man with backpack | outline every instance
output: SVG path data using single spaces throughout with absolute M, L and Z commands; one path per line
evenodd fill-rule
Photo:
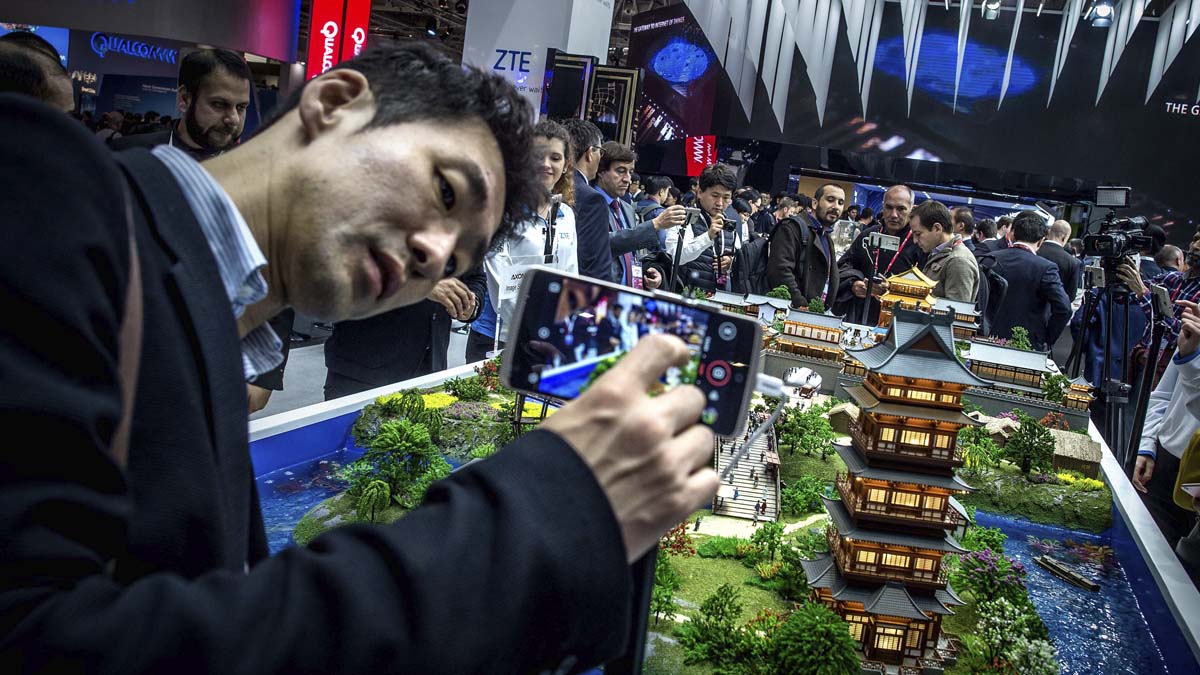
M 772 237 L 767 268 L 768 285 L 772 288 L 784 286 L 789 290 L 792 307 L 806 307 L 815 298 L 827 303 L 838 294 L 839 278 L 830 232 L 845 206 L 846 198 L 844 189 L 834 183 L 820 186 L 815 194 L 815 217 L 802 215 L 785 219 L 779 222 Z
M 885 278 L 889 275 L 903 273 L 924 262 L 925 255 L 912 237 L 909 223 L 915 195 L 907 185 L 899 184 L 886 191 L 881 212 L 881 223 L 863 229 L 838 261 L 839 292 L 831 296 L 835 298 L 834 313 L 846 316 L 848 321 L 870 325 L 877 323 L 881 304 L 875 295 L 883 293 L 883 286 L 875 284 L 875 277 Z M 882 232 L 900 240 L 897 250 L 881 249 L 877 250 L 869 247 L 871 233 Z M 868 298 L 868 280 L 872 280 L 871 294 Z

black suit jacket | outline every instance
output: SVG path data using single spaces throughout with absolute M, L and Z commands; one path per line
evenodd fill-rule
M 446 369 L 451 323 L 451 316 L 440 302 L 424 300 L 413 305 L 396 309 L 362 320 L 338 322 L 324 345 L 325 364 L 328 370 L 377 387 Z M 461 278 L 476 298 L 476 317 L 486 299 L 486 274 L 479 266 Z
M 610 251 L 610 233 L 607 203 L 599 192 L 592 188 L 577 169 L 574 173 L 576 232 L 578 247 L 577 251 L 580 274 L 601 280 L 614 281 L 612 267 L 613 263 Z
M 1030 341 L 1035 349 L 1045 350 L 1051 347 L 1071 318 L 1071 306 L 1060 278 L 1057 265 L 1021 247 L 1010 247 L 992 252 L 996 262 L 995 270 L 1009 282 L 1008 292 L 993 323 L 992 335 L 1003 338 L 1011 338 L 1014 325 L 1028 329 Z
M 423 673 L 532 672 L 558 666 L 565 653 L 578 655 L 580 667 L 617 654 L 626 638 L 632 595 L 622 538 L 605 495 L 577 453 L 550 432 L 532 432 L 491 459 L 463 468 L 430 489 L 424 506 L 392 526 L 346 526 L 268 560 L 247 442 L 247 410 L 237 329 L 206 241 L 164 165 L 142 149 L 120 156 L 120 170 L 110 152 L 61 112 L 19 97 L 0 96 L 0 207 L 6 215 L 5 245 L 0 248 L 0 398 L 0 416 L 9 441 L 0 486 L 0 672 L 419 672 Z M 127 275 L 126 190 L 132 195 L 132 218 L 143 282 L 145 331 L 128 466 L 116 466 L 108 449 L 122 407 L 115 371 Z
M 1074 300 L 1077 291 L 1082 267 L 1082 262 L 1064 249 L 1061 245 L 1050 243 L 1043 243 L 1038 252 L 1039 257 L 1049 260 L 1057 266 L 1068 300 Z
M 977 244 L 973 253 L 977 257 L 1000 250 L 1007 250 L 1010 246 L 1006 239 L 999 239 L 991 238 Z
M 828 296 L 824 302 L 831 304 L 838 294 L 839 274 L 838 266 L 829 258 L 817 234 L 810 226 L 811 219 L 804 217 L 797 219 L 789 218 L 780 221 L 771 240 L 767 270 L 768 285 L 773 288 L 783 285 L 790 291 L 792 307 L 806 307 L 813 298 L 819 298 L 828 283 Z

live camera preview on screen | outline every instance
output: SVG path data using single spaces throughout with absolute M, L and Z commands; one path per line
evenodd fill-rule
M 709 401 L 701 420 L 715 428 L 719 419 L 733 425 L 742 406 L 756 332 L 752 322 L 735 320 L 701 309 L 550 274 L 538 274 L 532 282 L 513 355 L 512 384 L 562 399 L 574 398 L 648 334 L 665 333 L 679 336 L 688 346 L 692 356 L 685 367 L 670 369 L 663 380 L 666 389 L 682 383 L 697 383 Z

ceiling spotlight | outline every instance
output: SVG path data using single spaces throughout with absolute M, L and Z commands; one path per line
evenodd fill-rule
M 449 5 L 449 0 L 439 0 L 438 4 L 438 8 L 443 10 L 448 9 Z
M 461 14 L 466 14 L 468 7 L 466 0 L 458 0 L 455 5 L 455 11 Z
M 430 16 L 427 20 L 425 28 L 425 33 L 430 37 L 436 37 L 438 33 L 438 24 L 436 18 Z
M 635 12 L 636 7 L 635 6 L 634 0 L 627 0 L 624 5 L 623 12 L 627 16 L 632 16 Z
M 1001 5 L 1001 0 L 985 0 L 981 6 L 982 15 L 985 20 L 996 20 L 999 16 Z
M 1091 16 L 1091 26 L 1098 28 L 1103 28 L 1111 26 L 1114 12 L 1114 8 L 1111 0 L 1096 0 L 1092 7 Z

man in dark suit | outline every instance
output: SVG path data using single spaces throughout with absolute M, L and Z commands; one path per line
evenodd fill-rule
M 1011 229 L 1013 221 L 1011 217 L 1005 216 L 1000 218 L 996 222 L 996 234 L 995 238 L 989 238 L 977 244 L 976 248 L 974 252 L 977 257 L 1010 247 L 1012 239 L 1013 239 Z
M 830 233 L 834 224 L 840 217 L 845 206 L 846 198 L 844 190 L 836 185 L 828 184 L 819 187 L 815 195 L 814 216 L 799 216 L 783 220 L 777 226 L 772 238 L 767 269 L 768 284 L 772 289 L 783 285 L 790 293 L 792 306 L 798 308 L 806 307 L 814 299 L 829 302 L 838 295 L 839 271 L 834 262 L 834 252 Z
M 478 317 L 486 297 L 486 277 L 482 267 L 475 267 L 461 278 L 443 279 L 435 285 L 429 299 L 361 320 L 338 322 L 323 346 L 327 375 L 324 387 L 325 401 L 446 369 L 452 318 L 467 323 Z
M 123 150 L 137 147 L 150 148 L 160 145 L 171 145 L 185 151 L 199 162 L 233 148 L 240 140 L 251 95 L 251 70 L 239 54 L 225 49 L 199 49 L 187 54 L 182 60 L 179 72 L 178 105 L 183 115 L 172 128 L 155 132 L 126 135 L 109 143 L 114 150 Z
M 659 232 L 685 223 L 687 215 L 683 207 L 676 206 L 665 209 L 653 218 L 642 221 L 638 219 L 632 206 L 619 196 L 627 193 L 636 158 L 632 150 L 618 143 L 610 141 L 604 144 L 596 178 L 596 185 L 606 203 L 610 231 L 609 240 L 613 280 L 630 287 L 640 287 L 643 280 L 640 262 L 645 252 L 659 248 Z M 663 279 L 651 279 L 651 285 L 656 288 Z
M 714 493 L 719 481 L 708 465 L 713 436 L 697 423 L 705 398 L 689 386 L 652 399 L 643 394 L 670 365 L 684 365 L 688 348 L 666 335 L 648 338 L 574 403 L 494 457 L 465 468 L 429 489 L 424 505 L 393 525 L 342 527 L 269 560 L 248 448 L 245 381 L 278 361 L 267 319 L 286 306 L 325 320 L 362 318 L 418 301 L 441 279 L 476 264 L 493 235 L 505 233 L 539 197 L 532 167 L 532 110 L 504 79 L 453 63 L 428 45 L 382 45 L 306 83 L 271 126 L 244 145 L 201 166 L 176 147 L 113 154 L 61 112 L 24 97 L 0 96 L 0 208 L 5 214 L 5 246 L 0 249 L 0 397 L 5 431 L 14 439 L 35 439 L 54 451 L 9 451 L 0 478 L 0 668 L 5 672 L 295 672 L 299 671 L 526 672 L 584 667 L 621 651 L 632 615 L 629 564 Z M 140 358 L 140 379 L 127 369 L 129 351 Z M 144 326 L 139 343 L 122 326 Z M 409 199 L 397 201 L 394 185 L 405 184 Z
M 907 185 L 894 185 L 886 191 L 880 213 L 881 222 L 863 229 L 838 261 L 839 285 L 831 305 L 835 314 L 846 316 L 848 321 L 873 325 L 878 321 L 880 310 L 878 295 L 882 295 L 883 285 L 872 285 L 869 300 L 867 280 L 876 276 L 885 277 L 906 272 L 914 267 L 925 264 L 926 255 L 913 239 L 909 225 L 914 202 L 914 194 Z M 901 240 L 897 250 L 869 250 L 867 243 L 873 232 L 882 232 Z
M 1065 246 L 1071 235 L 1071 225 L 1064 220 L 1056 220 L 1050 227 L 1045 240 L 1038 250 L 1038 255 L 1054 263 L 1058 268 L 1060 277 L 1068 300 L 1073 301 L 1076 295 L 1081 274 L 1082 262 L 1066 250 Z
M 609 243 L 609 217 L 606 199 L 589 184 L 596 176 L 602 155 L 602 134 L 592 123 L 572 117 L 562 122 L 570 134 L 575 156 L 575 173 L 574 177 L 576 232 L 578 244 L 577 255 L 581 275 L 605 281 L 614 281 Z
M 951 213 L 953 221 L 953 234 L 961 236 L 962 244 L 969 252 L 974 253 L 975 249 L 975 244 L 973 237 L 975 226 L 975 220 L 971 209 L 964 207 L 956 207 Z
M 995 337 L 1011 338 L 1013 327 L 1022 326 L 1028 331 L 1030 342 L 1035 350 L 1048 350 L 1071 318 L 1071 306 L 1055 263 L 1038 256 L 1038 249 L 1046 235 L 1048 227 L 1043 216 L 1036 211 L 1024 211 L 1015 218 L 1011 230 L 1013 241 L 1011 246 L 991 253 L 996 262 L 995 270 L 1008 281 L 1008 293 L 996 316 L 992 332 Z

